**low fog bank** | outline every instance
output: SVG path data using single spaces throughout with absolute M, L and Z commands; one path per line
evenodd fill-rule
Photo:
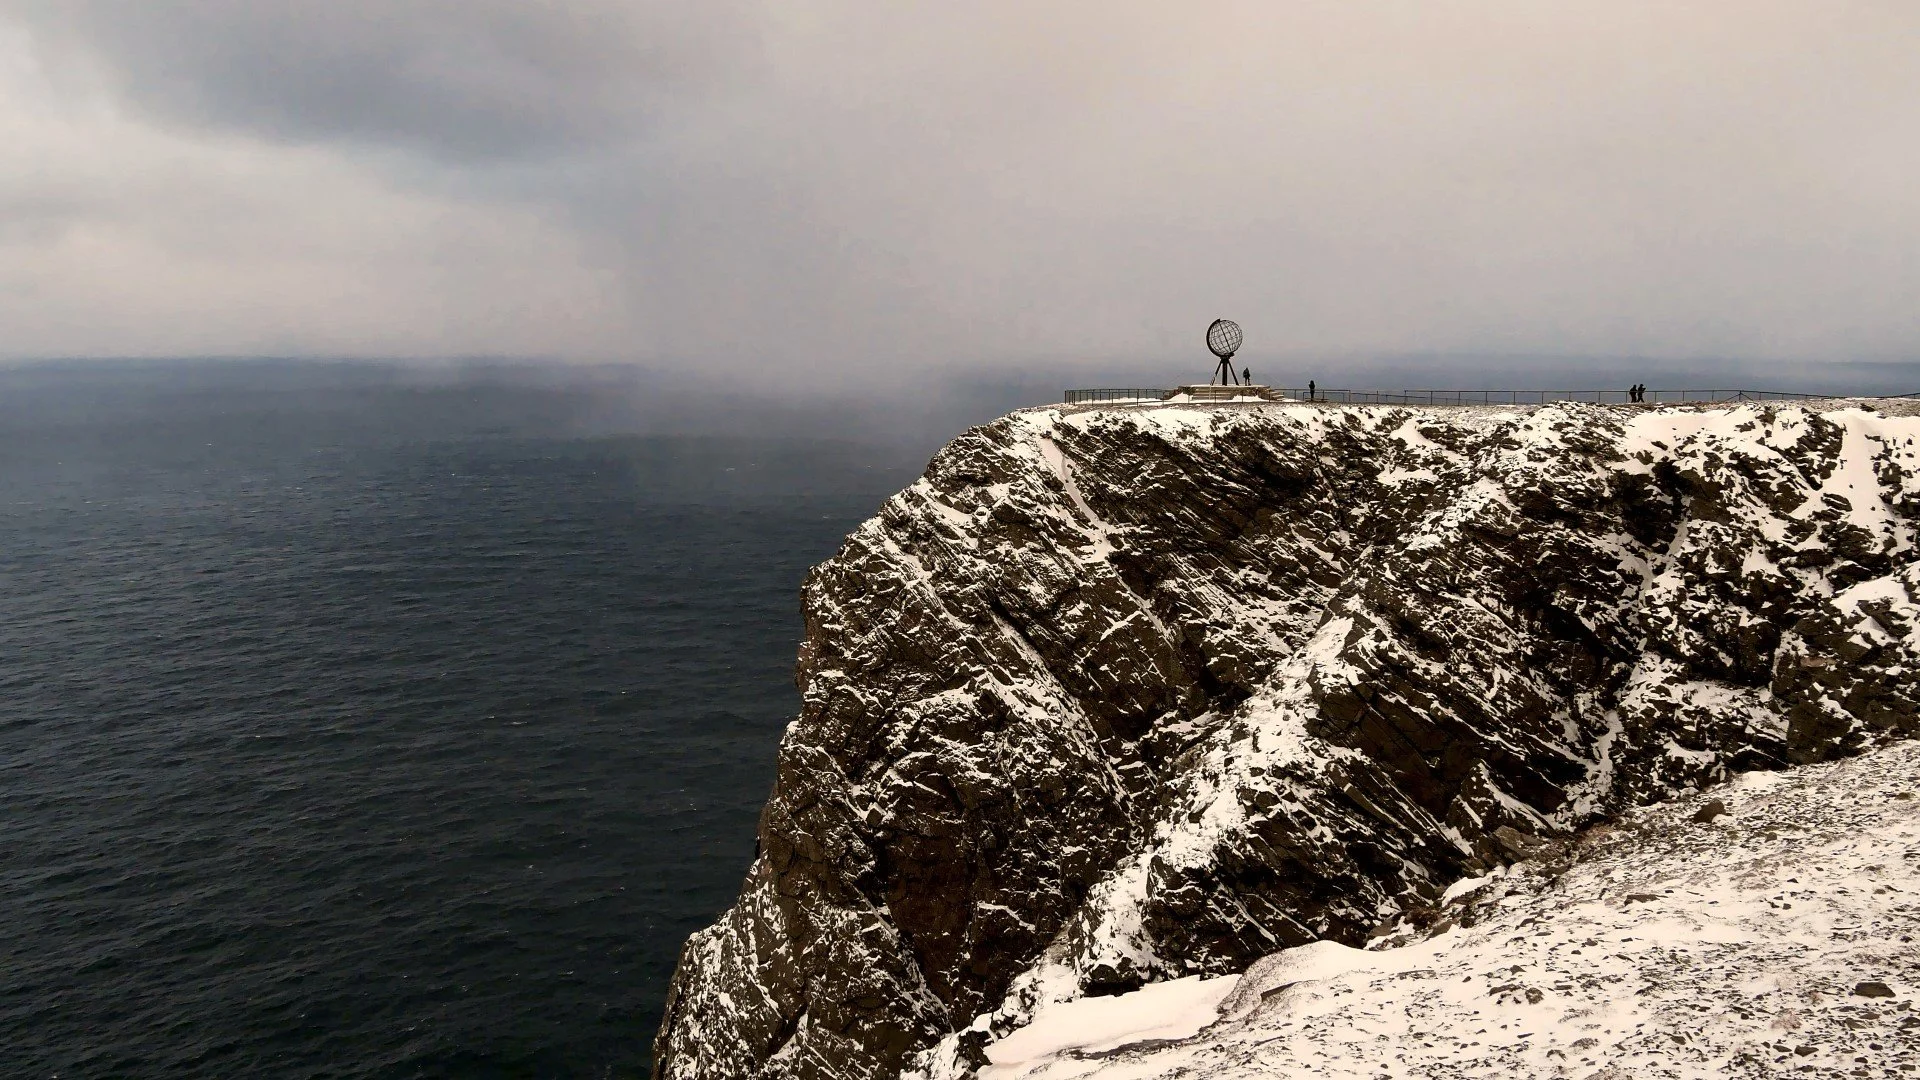
M 248 360 L 70 361 L 0 367 L 0 434 L 120 431 L 125 437 L 194 442 L 215 431 L 229 446 L 260 440 L 395 442 L 485 437 L 574 438 L 665 436 L 834 442 L 858 449 L 889 469 L 918 465 L 957 433 L 1017 408 L 1059 401 L 1064 389 L 1080 387 L 1165 387 L 1206 379 L 1212 361 L 1202 355 L 1091 361 L 1065 358 L 918 373 L 899 365 L 885 378 L 807 385 L 709 378 L 692 366 L 675 369 L 491 360 L 415 362 Z M 1234 362 L 1270 385 L 1381 389 L 1617 389 L 1638 381 L 1659 389 L 1739 389 L 1864 394 L 1920 393 L 1920 363 L 1761 364 L 1730 360 L 1657 361 L 1620 358 L 1421 356 L 1310 359 L 1263 356 L 1251 349 Z
M 74 457 L 125 456 L 134 448 L 172 460 L 183 455 L 262 456 L 333 449 L 476 439 L 602 440 L 657 437 L 705 441 L 716 455 L 748 452 L 752 445 L 802 442 L 875 467 L 911 476 L 952 435 L 1016 408 L 1059 399 L 1061 385 L 1022 382 L 1016 373 L 929 382 L 791 389 L 636 367 L 498 361 L 396 362 L 285 360 L 83 360 L 0 366 L 0 466 L 51 453 Z

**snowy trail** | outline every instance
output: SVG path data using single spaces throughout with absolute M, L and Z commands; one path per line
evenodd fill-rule
M 1046 1012 L 1004 1044 L 1062 1048 L 1041 1058 L 990 1046 L 992 1080 L 1286 1077 L 1512 1077 L 1636 1078 L 1805 1075 L 1879 1077 L 1920 1076 L 1920 761 L 1920 745 L 1908 742 L 1839 763 L 1784 773 L 1753 773 L 1693 798 L 1640 811 L 1618 825 L 1593 830 L 1552 865 L 1524 864 L 1454 896 L 1440 923 L 1461 923 L 1436 936 L 1363 952 L 1325 941 L 1268 957 L 1239 979 L 1214 979 L 1215 993 L 1189 995 L 1197 1007 L 1224 996 L 1220 1022 L 1181 1042 L 1164 1039 L 1182 1020 L 1165 1009 L 1150 1013 L 1152 1029 L 1130 1040 L 1102 1013 L 1140 1013 L 1128 996 L 1076 1002 L 1077 1009 Z M 1716 799 L 1729 811 L 1705 824 L 1692 818 Z M 1077 1039 L 1074 1026 L 1085 1026 L 1099 1038 Z

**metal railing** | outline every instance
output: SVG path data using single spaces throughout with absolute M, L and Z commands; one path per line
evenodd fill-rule
M 1141 388 L 1129 388 L 1127 389 L 1085 389 L 1065 391 L 1065 403 L 1070 404 L 1110 401 L 1161 400 L 1173 392 L 1165 389 Z
M 1313 400 L 1346 403 L 1417 404 L 1440 405 L 1535 405 L 1564 401 L 1625 404 L 1632 403 L 1629 391 L 1622 389 L 1557 389 L 1535 390 L 1491 389 L 1422 389 L 1391 391 L 1375 390 L 1315 389 Z M 1647 404 L 1701 403 L 1814 399 L 1832 397 L 1826 394 L 1732 389 L 1693 389 L 1659 390 L 1647 389 L 1640 400 Z M 1306 400 L 1309 395 L 1305 388 L 1279 389 L 1282 395 Z
M 1307 388 L 1275 388 L 1271 391 L 1290 399 L 1346 404 L 1455 405 L 1538 405 L 1562 401 L 1614 404 L 1632 404 L 1627 390 L 1587 390 L 1439 389 L 1383 390 L 1315 388 L 1310 398 Z M 1644 391 L 1643 404 L 1712 403 L 1734 401 L 1781 401 L 1823 399 L 1849 395 L 1757 390 L 1648 390 Z M 1163 400 L 1177 392 L 1171 389 L 1128 388 L 1124 389 L 1080 389 L 1064 391 L 1066 404 L 1101 402 L 1149 402 Z

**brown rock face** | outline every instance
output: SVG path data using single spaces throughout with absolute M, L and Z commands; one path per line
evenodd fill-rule
M 805 583 L 808 632 L 797 669 L 805 707 L 784 738 L 756 858 L 735 908 L 687 943 L 655 1049 L 657 1078 L 879 1078 L 899 1076 L 922 1050 L 992 1014 L 939 1052 L 965 1057 L 1045 995 L 1111 992 L 1186 973 L 1237 971 L 1274 948 L 1327 936 L 1358 944 L 1385 918 L 1430 905 L 1451 880 L 1522 855 L 1624 806 L 1749 770 L 1829 757 L 1920 728 L 1920 565 L 1913 538 L 1920 511 L 1920 418 L 1858 409 L 1412 409 L 1275 405 L 1030 409 L 961 436 Z

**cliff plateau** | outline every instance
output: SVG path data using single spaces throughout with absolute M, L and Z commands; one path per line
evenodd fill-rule
M 1052 1003 L 1196 975 L 1236 974 L 1273 951 L 1323 940 L 1347 944 L 1436 917 L 1451 883 L 1572 847 L 1575 834 L 1633 808 L 1751 771 L 1839 758 L 1920 729 L 1919 402 L 1853 402 L 1825 406 L 1410 408 L 1294 404 L 1140 405 L 1025 410 L 962 435 L 805 582 L 807 633 L 796 670 L 804 707 L 783 738 L 756 854 L 736 906 L 686 945 L 656 1045 L 655 1077 L 879 1080 L 924 1067 L 951 1074 L 986 1064 L 985 1047 Z

